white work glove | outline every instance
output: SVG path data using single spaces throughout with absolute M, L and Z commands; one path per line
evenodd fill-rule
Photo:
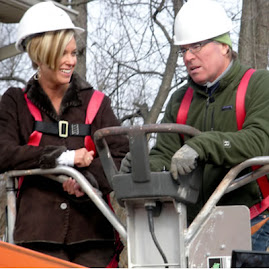
M 120 173 L 131 173 L 131 154 L 129 151 L 122 160 L 121 163 L 120 169 Z
M 186 144 L 180 148 L 173 156 L 172 158 L 170 171 L 171 171 L 172 176 L 175 180 L 178 179 L 178 175 L 185 175 L 189 173 L 197 167 L 197 160 L 199 156 L 197 152 L 189 146 Z

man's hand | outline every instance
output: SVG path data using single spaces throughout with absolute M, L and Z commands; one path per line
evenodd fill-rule
M 197 160 L 199 156 L 197 152 L 189 146 L 186 144 L 180 148 L 174 155 L 172 158 L 170 171 L 171 171 L 172 176 L 175 180 L 178 179 L 178 175 L 185 175 L 189 173 L 197 167 Z
M 121 163 L 120 169 L 120 173 L 131 173 L 131 158 L 132 160 L 131 154 L 129 151 L 122 160 Z

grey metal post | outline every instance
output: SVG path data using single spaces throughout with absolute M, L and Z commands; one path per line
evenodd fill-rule
M 208 217 L 213 208 L 214 208 L 224 194 L 229 191 L 229 186 L 233 183 L 233 190 L 246 184 L 250 182 L 255 180 L 262 175 L 268 173 L 269 156 L 260 156 L 262 157 L 257 157 L 249 159 L 241 163 L 235 167 L 231 169 L 220 183 L 201 210 L 189 227 L 186 234 L 185 238 L 185 242 L 186 246 L 189 246 L 192 239 L 197 234 Z M 254 166 L 257 165 L 265 165 L 255 172 L 250 173 L 252 176 L 249 175 L 246 179 L 252 178 L 247 181 L 242 177 L 242 181 L 245 183 L 241 184 L 240 180 L 233 182 L 237 175 L 243 170 L 248 167 Z M 258 173 L 261 168 L 262 173 Z
M 81 188 L 89 197 L 97 207 L 104 215 L 108 220 L 124 239 L 128 238 L 127 237 L 126 229 L 118 219 L 114 213 L 109 207 L 107 203 L 104 200 L 99 193 L 80 172 L 75 169 L 71 167 L 65 166 L 57 166 L 56 168 L 50 169 L 43 169 L 21 170 L 16 170 L 10 171 L 5 173 L 5 177 L 8 178 L 23 176 L 36 175 L 43 175 L 43 176 L 55 174 L 58 175 L 67 175 L 75 179 L 81 187 Z M 14 228 L 15 218 L 12 216 L 16 216 L 16 212 L 15 208 L 16 202 L 15 203 L 16 198 L 14 193 L 14 195 L 10 195 L 12 200 L 10 200 L 10 207 L 9 211 L 11 216 L 10 225 L 11 225 L 10 230 Z M 55 176 L 50 177 L 60 182 L 64 182 L 62 181 L 66 179 L 63 177 L 55 178 Z M 13 229 L 12 232 L 9 233 L 13 233 Z
M 15 225 L 16 213 L 16 199 L 15 186 L 15 182 L 14 178 L 10 177 L 9 178 L 6 174 L 6 178 L 4 177 L 6 180 L 7 201 L 7 242 L 14 244 L 13 233 Z

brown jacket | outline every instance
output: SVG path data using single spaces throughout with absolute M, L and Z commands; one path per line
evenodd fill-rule
M 14 235 L 15 242 L 32 242 L 39 241 L 71 244 L 91 240 L 113 240 L 114 236 L 112 226 L 87 197 L 77 198 L 68 194 L 62 190 L 61 184 L 42 177 L 33 176 L 25 178 L 20 193 L 17 203 L 17 216 Z M 40 146 L 36 147 L 27 145 L 30 134 L 33 132 L 34 120 L 25 102 L 22 89 L 18 88 L 9 88 L 2 97 L 0 108 L 0 173 L 9 170 L 28 169 L 42 167 L 55 167 L 55 159 L 66 149 L 72 150 L 84 147 L 84 137 L 73 137 L 62 138 L 52 135 L 43 134 L 40 142 Z M 59 115 L 57 115 L 49 99 L 36 81 L 31 79 L 25 89 L 28 97 L 40 110 L 44 122 L 56 122 L 63 119 L 71 123 L 85 123 L 86 110 L 94 88 L 74 73 L 70 86 L 63 99 Z M 91 127 L 92 136 L 99 128 L 119 125 L 110 105 L 110 98 L 105 97 Z M 86 176 L 87 171 L 92 173 L 98 182 L 99 187 L 105 198 L 111 189 L 105 177 L 98 154 L 89 167 L 79 170 Z M 125 137 L 110 136 L 107 141 L 112 155 L 118 168 L 122 159 L 128 150 L 128 142 Z

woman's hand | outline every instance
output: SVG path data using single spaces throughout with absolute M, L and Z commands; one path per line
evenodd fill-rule
M 76 150 L 75 149 L 75 154 L 74 165 L 78 167 L 88 167 L 91 163 L 94 157 L 94 151 L 89 151 L 85 148 L 81 148 Z
M 77 198 L 82 197 L 85 193 L 82 191 L 80 186 L 79 185 L 74 179 L 70 178 L 64 182 L 62 186 L 63 186 L 63 190 L 67 192 L 71 195 L 75 195 Z

